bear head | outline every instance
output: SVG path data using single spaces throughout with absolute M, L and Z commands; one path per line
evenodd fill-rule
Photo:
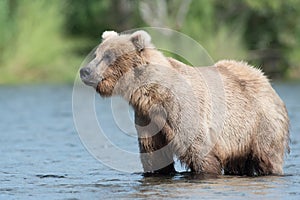
M 94 55 L 94 59 L 90 62 L 84 67 L 80 71 L 80 76 L 82 80 L 86 85 L 94 87 L 101 96 L 113 96 L 115 86 L 122 76 L 124 76 L 127 72 L 132 71 L 137 67 L 147 64 L 147 55 L 146 51 L 152 48 L 151 39 L 150 35 L 146 32 L 141 30 L 135 32 L 131 34 L 119 34 L 113 31 L 105 31 L 102 35 L 102 42 L 97 48 Z

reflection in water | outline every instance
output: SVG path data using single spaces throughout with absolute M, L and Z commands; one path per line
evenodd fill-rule
M 198 197 L 202 196 L 209 199 L 218 196 L 225 198 L 227 196 L 247 196 L 249 197 L 259 195 L 268 196 L 272 196 L 275 194 L 281 196 L 278 190 L 282 190 L 283 186 L 287 185 L 285 176 L 252 177 L 221 176 L 220 177 L 204 174 L 181 173 L 172 177 L 168 176 L 161 177 L 157 176 L 148 177 L 144 177 L 139 181 L 141 184 L 135 187 L 136 193 L 132 194 L 133 197 L 141 197 L 150 198 L 154 195 L 164 198 L 181 197 Z
M 140 173 L 125 173 L 108 168 L 92 157 L 84 148 L 74 128 L 71 102 L 72 86 L 42 86 L 0 87 L 0 135 L 0 184 L 0 199 L 108 199 L 146 198 L 153 199 L 198 199 L 202 198 L 209 199 L 239 199 L 243 198 L 250 199 L 300 199 L 300 193 L 300 104 L 300 84 L 275 84 L 275 88 L 286 103 L 291 120 L 291 153 L 287 155 L 284 169 L 286 176 L 249 177 L 221 176 L 217 177 L 205 174 L 198 175 L 186 172 L 178 173 L 173 176 L 145 176 Z M 138 145 L 135 137 L 121 132 L 111 120 L 111 112 L 105 109 L 110 107 L 110 101 L 101 101 L 96 97 L 98 104 L 96 106 L 98 115 L 104 119 L 103 129 L 111 135 L 107 137 L 119 147 L 129 151 L 138 151 Z M 121 158 L 124 164 L 129 161 L 125 158 Z

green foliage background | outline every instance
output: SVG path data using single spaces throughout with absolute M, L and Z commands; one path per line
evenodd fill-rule
M 300 0 L 189 0 L 188 9 L 182 21 L 178 22 L 176 17 L 183 5 L 183 1 L 177 0 L 155 0 L 151 1 L 119 0 L 0 0 L 0 84 L 11 84 L 41 82 L 72 82 L 82 61 L 89 51 L 99 43 L 101 33 L 105 30 L 115 30 L 119 32 L 130 29 L 153 25 L 143 15 L 141 7 L 147 5 L 155 11 L 160 9 L 160 3 L 166 3 L 166 17 L 157 21 L 162 23 L 166 27 L 180 31 L 192 37 L 205 47 L 214 60 L 225 59 L 239 59 L 248 61 L 252 64 L 262 68 L 273 78 L 300 78 Z

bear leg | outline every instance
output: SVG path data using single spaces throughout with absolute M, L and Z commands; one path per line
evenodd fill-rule
M 170 164 L 169 165 L 158 170 L 155 170 L 154 173 L 163 174 L 165 175 L 177 173 L 176 172 L 174 165 L 174 162 Z
M 164 175 L 176 173 L 176 171 L 174 165 L 173 154 L 170 152 L 166 154 L 166 152 L 162 152 L 156 151 L 157 152 L 145 153 L 141 153 L 141 160 L 143 167 L 145 173 L 151 173 L 160 174 L 164 174 Z
M 219 160 L 216 156 L 211 153 L 206 156 L 205 157 L 202 161 L 195 159 L 199 162 L 192 162 L 190 166 L 191 171 L 197 173 L 203 173 L 221 175 L 222 173 L 222 168 L 221 164 Z
M 149 138 L 139 138 L 140 155 L 142 164 L 143 166 L 144 172 L 149 173 L 170 174 L 175 173 L 176 171 L 174 167 L 173 150 L 172 152 L 171 145 L 167 145 L 165 140 L 162 134 L 160 133 L 159 133 L 154 136 Z
M 286 143 L 287 138 L 286 133 L 287 132 L 283 127 L 288 127 L 287 123 L 279 120 L 276 122 L 274 118 L 275 123 L 270 120 L 265 119 L 261 121 L 259 129 L 259 133 L 255 139 L 253 145 L 252 153 L 253 163 L 255 175 L 283 175 L 283 168 L 282 170 L 284 154 Z
M 283 168 L 282 170 L 283 161 L 281 157 L 275 154 L 278 152 L 276 152 L 272 155 L 268 153 L 262 153 L 258 156 L 255 157 L 253 161 L 253 174 L 256 175 L 282 175 L 283 173 Z
M 250 155 L 244 157 L 242 156 L 237 157 L 228 159 L 227 163 L 225 165 L 224 170 L 224 174 L 227 175 L 237 175 L 241 176 L 245 175 L 249 176 L 253 176 L 255 171 L 254 168 L 255 164 L 256 165 L 252 158 L 252 154 L 248 154 Z

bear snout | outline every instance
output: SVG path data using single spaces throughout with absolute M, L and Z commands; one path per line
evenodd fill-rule
M 96 87 L 98 82 L 99 82 L 94 75 L 93 70 L 89 67 L 85 67 L 81 69 L 80 70 L 80 77 L 81 79 L 86 85 Z
M 90 68 L 86 67 L 82 68 L 80 71 L 80 75 L 81 79 L 86 79 L 91 75 L 92 71 Z

